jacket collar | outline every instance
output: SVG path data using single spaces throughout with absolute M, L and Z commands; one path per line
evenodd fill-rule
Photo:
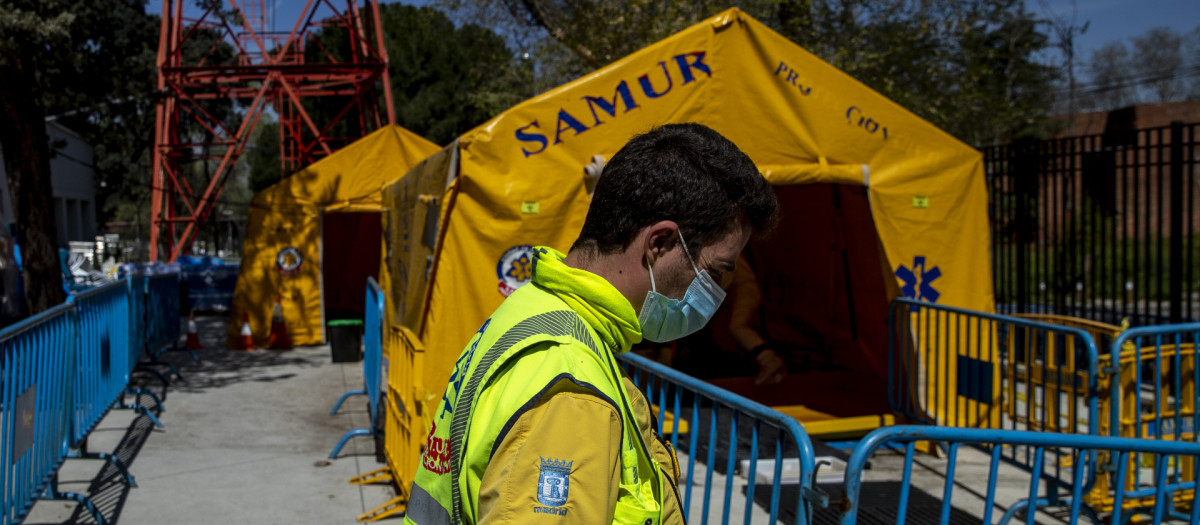
M 559 297 L 589 324 L 611 350 L 617 353 L 627 352 L 633 344 L 641 342 L 642 336 L 636 312 L 628 300 L 609 282 L 596 274 L 568 266 L 563 261 L 565 255 L 552 248 L 540 246 L 534 249 L 534 261 L 532 282 Z

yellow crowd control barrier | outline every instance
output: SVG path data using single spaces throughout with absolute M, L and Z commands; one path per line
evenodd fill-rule
M 424 356 L 424 347 L 412 331 L 405 327 L 388 324 L 385 328 L 384 337 L 386 384 L 384 435 L 384 455 L 387 466 L 355 478 L 350 481 L 356 484 L 389 483 L 398 491 L 396 497 L 358 516 L 358 522 L 374 521 L 390 517 L 405 510 L 411 481 L 416 472 L 421 457 L 421 447 L 424 442 L 429 425 L 425 419 L 425 414 L 431 412 L 436 399 L 419 391 L 414 371 L 419 370 Z
M 1120 437 L 1196 441 L 1196 346 L 1188 341 L 1187 332 L 1172 331 L 1174 327 L 1149 328 L 1147 335 L 1127 337 L 1117 346 L 1117 340 L 1126 328 L 1101 322 L 1054 314 L 1017 314 L 1024 319 L 1082 329 L 1090 334 L 1102 352 L 1098 357 L 1097 389 L 1099 434 Z M 1147 489 L 1158 477 L 1157 466 L 1145 456 L 1132 455 L 1124 466 L 1117 466 L 1110 454 L 1100 453 L 1099 467 L 1114 476 L 1098 476 L 1095 486 L 1085 499 L 1092 508 L 1101 512 L 1112 512 L 1115 499 L 1112 481 L 1118 468 L 1125 469 L 1124 509 L 1142 508 L 1153 503 L 1154 496 Z M 1169 483 L 1186 484 L 1196 480 L 1194 465 L 1186 461 L 1181 464 L 1169 462 L 1163 474 Z M 1194 500 L 1194 489 L 1173 491 L 1173 498 L 1178 505 Z M 1061 368 L 1067 373 L 1083 374 L 1068 363 Z M 1176 335 L 1180 336 L 1180 346 L 1172 344 Z M 1086 395 L 1086 382 L 1077 394 Z M 1047 387 L 1047 395 L 1053 395 L 1051 383 Z M 1155 344 L 1144 345 L 1153 338 Z
M 1100 404 L 1100 431 L 1102 435 L 1193 442 L 1197 440 L 1196 428 L 1200 426 L 1200 415 L 1197 411 L 1197 385 L 1200 381 L 1200 371 L 1197 367 L 1197 340 L 1200 336 L 1200 325 L 1193 325 L 1192 332 L 1184 337 L 1155 337 L 1150 345 L 1139 336 L 1119 337 L 1114 344 L 1115 362 L 1112 354 L 1101 357 L 1102 373 L 1099 386 Z M 1189 462 L 1172 462 L 1158 464 L 1141 456 L 1132 456 L 1122 465 L 1117 465 L 1111 455 L 1101 454 L 1099 464 L 1102 470 L 1115 474 L 1119 468 L 1125 470 L 1125 483 L 1120 489 L 1125 494 L 1123 508 L 1147 507 L 1154 499 L 1148 488 L 1164 482 L 1178 489 L 1172 491 L 1175 503 L 1189 505 L 1196 498 L 1193 484 L 1197 479 L 1194 465 Z M 1113 481 L 1103 475 L 1086 501 L 1099 511 L 1111 511 L 1116 501 Z M 1172 329 L 1168 326 L 1150 329 Z
M 943 426 L 1023 430 L 1176 441 L 1196 441 L 1200 420 L 1197 385 L 1200 381 L 1200 323 L 1133 328 L 1050 314 L 996 315 L 900 299 L 893 303 L 889 392 L 894 409 L 916 421 Z M 1084 503 L 1097 512 L 1112 512 L 1118 500 L 1123 510 L 1146 508 L 1154 503 L 1154 487 L 1166 486 L 1177 509 L 1188 509 L 1195 497 L 1196 465 L 1173 460 L 1153 461 L 1149 456 L 1132 454 L 1120 465 L 1115 455 L 1100 451 L 1086 466 L 1056 461 L 1043 466 L 1043 475 L 1066 487 L 1073 482 L 1067 477 L 1076 468 L 1087 469 Z M 1025 455 L 1015 454 L 1004 458 L 1019 466 L 1032 467 Z

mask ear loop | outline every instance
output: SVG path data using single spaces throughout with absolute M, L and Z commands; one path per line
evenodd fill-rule
M 650 279 L 652 287 L 652 291 L 656 292 L 655 279 L 654 281 L 653 271 L 650 263 L 648 257 L 646 260 L 648 270 L 649 270 Z
M 700 273 L 692 258 L 689 251 L 686 246 L 686 242 L 684 240 L 682 236 L 681 230 L 677 229 L 676 231 L 679 236 L 684 252 L 693 268 L 694 272 L 698 275 Z

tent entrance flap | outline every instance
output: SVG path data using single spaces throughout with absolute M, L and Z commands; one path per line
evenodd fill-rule
M 849 418 L 890 414 L 887 398 L 887 319 L 889 302 L 897 293 L 875 227 L 865 187 L 823 183 L 776 187 L 781 216 L 778 228 L 768 238 L 751 241 L 739 262 L 751 271 L 738 270 L 727 285 L 729 294 L 716 317 L 704 331 L 678 342 L 676 366 L 769 406 L 800 406 L 829 418 Z M 747 352 L 745 337 L 734 334 L 748 326 L 788 361 L 789 376 L 776 386 L 754 385 L 757 366 Z
M 377 212 L 327 212 L 322 215 L 322 271 L 324 312 L 326 320 L 347 319 L 362 319 L 365 309 L 365 284 L 368 277 L 378 280 L 379 264 L 381 256 L 382 214 Z

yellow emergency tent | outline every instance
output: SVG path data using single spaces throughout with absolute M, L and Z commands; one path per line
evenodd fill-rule
M 530 246 L 547 245 L 566 252 L 579 233 L 589 204 L 584 168 L 596 154 L 609 159 L 634 135 L 666 123 L 697 122 L 709 125 L 733 141 L 754 160 L 780 196 L 784 223 L 773 237 L 749 246 L 759 280 L 774 293 L 763 306 L 780 308 L 764 324 L 822 335 L 815 342 L 837 348 L 840 371 L 811 382 L 823 399 L 874 397 L 867 402 L 827 408 L 785 398 L 811 381 L 790 381 L 771 396 L 774 404 L 805 404 L 821 417 L 877 416 L 874 425 L 886 423 L 887 313 L 890 300 L 900 294 L 957 307 L 993 312 L 986 191 L 981 154 L 794 44 L 737 9 L 731 9 L 592 73 L 521 104 L 471 131 L 385 190 L 385 203 L 392 211 L 383 272 L 388 279 L 393 396 L 406 408 L 393 412 L 403 423 L 433 411 L 463 345 L 512 290 L 530 280 Z M 395 463 L 416 467 L 405 454 L 388 445 Z M 400 366 L 414 374 L 397 384 Z M 405 430 L 419 441 L 426 427 Z M 408 481 L 413 472 L 396 472 Z
M 227 335 L 228 347 L 236 349 L 243 315 L 248 313 L 256 346 L 266 346 L 274 302 L 278 296 L 290 335 L 295 345 L 321 344 L 325 341 L 324 326 L 327 306 L 350 310 L 365 297 L 365 273 L 377 273 L 383 208 L 380 194 L 384 185 L 399 178 L 420 161 L 439 150 L 438 146 L 397 125 L 383 127 L 253 196 Z

